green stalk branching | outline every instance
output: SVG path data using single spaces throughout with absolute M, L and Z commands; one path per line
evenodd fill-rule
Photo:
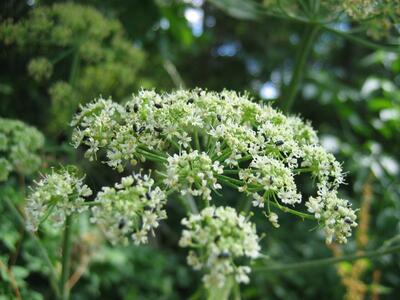
M 275 207 L 284 212 L 292 214 L 297 216 L 304 220 L 306 219 L 315 220 L 315 218 L 313 215 L 301 212 L 287 207 L 280 204 L 276 201 L 277 202 L 271 201 L 268 197 L 264 199 L 271 205 Z M 222 175 L 217 174 L 215 175 L 222 184 L 236 189 L 245 185 L 246 184 L 242 181 L 237 179 Z M 258 188 L 254 188 L 254 191 L 258 191 L 263 189 Z M 252 188 L 248 188 L 249 191 Z
M 270 272 L 277 272 L 294 271 L 303 270 L 311 268 L 321 267 L 338 263 L 345 261 L 353 261 L 365 258 L 369 259 L 373 259 L 378 258 L 384 255 L 400 252 L 400 244 L 395 246 L 389 247 L 371 251 L 367 251 L 362 253 L 346 255 L 335 257 L 326 258 L 306 261 L 297 263 L 284 264 L 268 266 L 264 267 L 255 267 L 254 269 L 255 271 Z

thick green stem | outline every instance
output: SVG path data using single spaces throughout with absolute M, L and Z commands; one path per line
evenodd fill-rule
M 308 268 L 320 267 L 324 266 L 338 263 L 344 261 L 354 261 L 360 259 L 366 258 L 371 259 L 379 257 L 388 254 L 400 252 L 400 245 L 390 247 L 373 251 L 369 251 L 357 254 L 347 255 L 336 257 L 312 260 L 298 263 L 284 264 L 273 266 L 254 268 L 255 271 L 271 272 L 302 270 Z
M 296 59 L 293 72 L 290 83 L 283 95 L 282 100 L 282 107 L 285 112 L 290 112 L 297 94 L 299 85 L 306 70 L 305 65 L 314 41 L 318 31 L 318 27 L 315 25 L 309 25 L 306 29 L 302 42 L 300 46 L 296 55 Z
M 225 283 L 222 288 L 216 287 L 208 289 L 208 294 L 207 299 L 210 300 L 228 300 L 232 290 L 234 282 L 234 278 L 230 277 L 227 277 Z
M 241 171 L 238 169 L 230 170 L 224 169 L 224 172 L 222 173 L 227 174 L 237 174 Z
M 70 215 L 66 217 L 64 228 L 64 232 L 62 252 L 62 271 L 60 281 L 61 300 L 68 300 L 70 291 L 68 286 L 67 286 L 69 278 L 70 272 L 71 255 L 72 237 L 72 216 Z

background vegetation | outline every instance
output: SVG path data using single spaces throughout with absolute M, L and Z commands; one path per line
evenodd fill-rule
M 69 120 L 80 103 L 86 103 L 101 94 L 121 102 L 140 88 L 154 88 L 158 91 L 200 87 L 219 91 L 225 88 L 242 92 L 247 90 L 254 96 L 312 121 L 325 147 L 334 153 L 348 172 L 347 185 L 341 192 L 359 208 L 359 226 L 353 239 L 344 247 L 336 245 L 327 248 L 319 231 L 310 231 L 310 224 L 282 216 L 280 229 L 273 229 L 261 214 L 255 216 L 256 221 L 266 234 L 262 242 L 266 257 L 254 267 L 251 284 L 242 287 L 242 299 L 397 299 L 400 292 L 400 257 L 398 253 L 380 254 L 400 241 L 400 170 L 399 166 L 400 136 L 400 88 L 399 5 L 394 1 L 378 1 L 384 9 L 371 16 L 359 15 L 356 9 L 363 1 L 264 1 L 218 0 L 208 1 L 96 1 L 7 1 L 0 3 L 0 117 L 20 120 L 45 133 L 44 147 L 38 152 L 42 158 L 41 171 L 64 162 L 77 164 L 88 173 L 88 184 L 94 189 L 117 181 L 120 176 L 99 165 L 90 164 L 70 146 Z M 176 247 L 182 213 L 177 207 L 162 225 L 156 239 L 152 239 L 149 246 L 112 246 L 82 218 L 77 226 L 73 249 L 71 286 L 73 299 L 197 299 L 200 276 L 185 265 L 185 251 Z M 26 233 L 13 203 L 20 209 L 24 206 L 25 187 L 38 177 L 37 173 L 22 171 L 31 168 L 30 164 L 13 172 L 6 181 L 1 182 L 0 225 L 0 299 L 54 299 L 50 288 L 52 275 L 47 263 L 52 262 L 59 272 L 60 233 L 52 228 L 43 228 L 37 236 Z M 352 261 L 339 259 L 342 255 L 362 253 L 365 251 L 384 251 L 378 255 Z M 328 261 L 308 262 L 316 258 L 339 257 L 337 265 Z M 48 257 L 42 254 L 39 244 L 50 250 Z M 223 202 L 238 196 L 232 191 Z M 21 162 L 27 159 L 19 152 L 15 152 Z M 34 133 L 24 132 L 17 141 Z M 5 151 L 0 146 L 0 155 L 5 157 Z M 339 2 L 349 6 L 336 7 Z M 0 133 L 7 129 L 1 124 Z

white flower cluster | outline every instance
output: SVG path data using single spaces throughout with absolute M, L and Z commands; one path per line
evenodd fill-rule
M 80 128 L 76 128 L 72 136 L 72 142 L 75 147 L 77 147 L 82 143 L 88 148 L 85 154 L 90 160 L 96 159 L 96 155 L 100 148 L 104 148 L 109 144 L 110 140 L 115 138 L 115 134 L 114 130 L 119 123 L 117 122 L 122 119 L 124 112 L 123 108 L 118 104 L 110 100 L 99 99 L 101 100 L 88 104 L 81 113 L 77 114 L 72 121 L 72 126 L 79 124 L 84 128 L 81 132 Z M 113 160 L 114 165 L 118 167 L 118 157 Z
M 115 184 L 115 187 L 103 187 L 102 191 L 97 194 L 95 201 L 96 205 L 92 207 L 93 216 L 90 221 L 99 225 L 104 231 L 107 237 L 114 243 L 127 241 L 127 235 L 131 235 L 136 244 L 147 243 L 148 232 L 158 227 L 159 221 L 167 217 L 164 207 L 166 202 L 166 194 L 158 187 L 153 187 L 155 181 L 148 175 L 134 174 L 133 176 L 123 177 L 120 183 Z
M 205 153 L 199 153 L 196 149 L 195 151 L 188 153 L 184 151 L 179 155 L 176 154 L 168 158 L 168 162 L 166 167 L 167 171 L 167 178 L 163 181 L 168 187 L 179 190 L 182 195 L 184 195 L 188 193 L 194 196 L 199 196 L 208 201 L 212 199 L 211 194 L 211 190 L 221 189 L 222 187 L 214 176 L 214 173 L 219 174 L 223 174 L 223 168 L 217 160 L 213 162 L 209 156 Z
M 92 194 L 91 189 L 83 183 L 83 178 L 79 178 L 76 174 L 76 170 L 69 169 L 65 168 L 58 171 L 53 170 L 51 174 L 45 175 L 41 180 L 36 183 L 27 199 L 26 209 L 27 223 L 27 228 L 32 231 L 36 231 L 39 225 L 48 218 L 52 221 L 55 226 L 62 226 L 67 216 L 76 212 L 80 213 L 88 209 L 84 199 Z
M 29 175 L 36 171 L 40 167 L 41 160 L 37 153 L 39 149 L 43 147 L 44 141 L 43 135 L 35 128 L 27 125 L 21 121 L 9 119 L 1 118 L 0 119 L 0 181 L 6 181 L 10 172 L 15 171 L 24 175 Z
M 335 235 L 339 243 L 347 243 L 347 237 L 351 237 L 351 228 L 357 226 L 355 212 L 351 208 L 351 204 L 349 201 L 338 198 L 337 193 L 326 189 L 318 191 L 318 197 L 310 197 L 309 201 L 306 204 L 309 212 L 314 213 L 316 218 L 324 224 L 325 224 L 324 228 L 326 235 L 326 239 L 327 243 L 331 243 Z
M 259 256 L 260 247 L 258 243 L 259 239 L 254 225 L 247 221 L 243 215 L 238 215 L 235 209 L 228 207 L 220 207 L 216 208 L 212 206 L 204 209 L 198 214 L 193 214 L 182 220 L 182 224 L 186 227 L 179 242 L 180 247 L 186 247 L 191 249 L 187 258 L 188 264 L 196 270 L 202 269 L 207 273 L 203 278 L 206 288 L 222 288 L 231 275 L 239 283 L 248 283 L 249 279 L 250 267 L 244 265 L 238 267 L 236 261 L 241 257 L 256 258 Z
M 240 170 L 239 177 L 247 184 L 239 189 L 245 191 L 251 189 L 263 189 L 265 196 L 276 195 L 280 199 L 282 203 L 293 205 L 301 202 L 301 194 L 297 193 L 297 189 L 292 171 L 280 160 L 266 156 L 256 156 L 250 164 L 250 168 Z M 253 199 L 254 197 L 253 205 L 256 206 L 264 207 L 265 198 L 256 192 L 253 192 Z
M 319 190 L 326 188 L 332 189 L 336 189 L 345 182 L 340 163 L 339 163 L 331 153 L 327 153 L 325 149 L 318 145 L 304 145 L 304 151 L 303 162 L 301 163 L 301 167 L 308 168 L 308 170 L 314 177 L 318 179 L 317 186 Z
M 340 163 L 320 146 L 316 133 L 309 124 L 295 116 L 287 116 L 267 105 L 255 103 L 248 96 L 229 91 L 218 93 L 198 89 L 190 91 L 177 91 L 172 93 L 158 94 L 153 91 L 142 91 L 135 95 L 124 106 L 103 98 L 82 108 L 72 123 L 75 127 L 73 140 L 76 147 L 82 144 L 88 147 L 86 155 L 93 159 L 100 151 L 106 155 L 106 164 L 122 172 L 128 163 L 135 164 L 139 161 L 151 160 L 160 164 L 167 177 L 164 182 L 168 188 L 174 189 L 210 200 L 213 190 L 219 189 L 221 184 L 233 186 L 252 197 L 254 206 L 264 207 L 269 201 L 275 201 L 281 207 L 300 204 L 303 200 L 295 182 L 297 175 L 307 173 L 317 180 L 316 193 L 323 203 L 330 203 L 334 194 L 337 200 L 337 190 L 344 180 Z M 329 233 L 333 230 L 339 241 L 345 241 L 342 237 L 349 234 L 346 218 L 352 218 L 353 210 L 349 209 L 341 215 L 342 220 L 334 225 L 326 223 L 329 218 L 320 218 L 312 211 L 322 227 Z M 307 207 L 314 201 L 315 196 L 305 200 Z M 273 217 L 273 226 L 278 227 L 277 218 Z M 271 216 L 269 205 L 267 215 Z M 331 233 L 326 240 L 331 241 Z M 328 206 L 324 206 L 321 210 L 326 210 Z

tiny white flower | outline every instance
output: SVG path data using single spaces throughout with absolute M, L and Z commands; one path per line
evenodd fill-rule
M 268 219 L 275 228 L 279 228 L 280 226 L 278 222 L 278 215 L 275 213 L 271 212 L 268 216 Z

